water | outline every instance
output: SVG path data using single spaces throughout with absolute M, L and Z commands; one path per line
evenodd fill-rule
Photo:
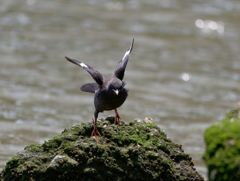
M 80 92 L 79 88 L 82 84 L 93 81 L 90 75 L 80 68 L 66 61 L 64 56 L 78 59 L 100 71 L 106 77 L 110 77 L 118 62 L 123 56 L 134 37 L 135 43 L 125 74 L 126 87 L 130 90 L 128 99 L 118 111 L 124 121 L 129 122 L 137 118 L 143 119 L 148 116 L 153 118 L 157 125 L 164 129 L 170 139 L 179 144 L 183 145 L 183 149 L 192 156 L 197 170 L 206 178 L 207 171 L 202 158 L 205 148 L 203 138 L 204 130 L 211 125 L 223 118 L 227 109 L 235 107 L 240 99 L 240 58 L 239 29 L 240 3 L 234 0 L 226 1 L 222 0 L 194 1 L 160 0 L 140 1 L 134 0 L 117 2 L 113 1 L 98 0 L 81 1 L 73 0 L 69 1 L 65 0 L 52 1 L 42 0 L 27 0 L 19 2 L 11 0 L 2 0 L 0 4 L 0 125 L 0 170 L 4 168 L 6 161 L 26 146 L 35 143 L 42 143 L 46 140 L 60 133 L 64 128 L 92 120 L 94 110 L 92 94 Z M 100 113 L 99 118 L 115 114 L 111 112 Z

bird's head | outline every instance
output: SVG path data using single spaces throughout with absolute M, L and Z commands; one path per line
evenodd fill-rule
M 108 86 L 108 90 L 111 91 L 112 91 L 117 95 L 121 92 L 125 84 L 119 79 L 117 78 L 112 78 L 109 82 Z

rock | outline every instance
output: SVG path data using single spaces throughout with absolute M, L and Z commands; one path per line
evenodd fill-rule
M 153 119 L 150 117 L 146 117 L 144 121 L 146 123 L 153 123 Z
M 56 156 L 55 156 L 53 160 L 51 162 L 47 168 L 47 172 L 49 170 L 59 170 L 62 166 L 63 171 L 64 169 L 64 167 L 74 167 L 78 166 L 78 162 L 73 159 L 71 159 L 71 158 L 67 156 L 58 155 Z
M 206 151 L 204 155 L 204 160 L 205 158 L 207 164 L 209 181 L 236 181 L 240 180 L 240 107 L 230 111 L 222 121 L 208 128 L 205 133 Z
M 42 181 L 52 180 L 57 181 L 92 181 L 96 180 L 101 181 L 111 180 L 116 181 L 156 181 L 203 181 L 203 179 L 193 166 L 190 156 L 184 152 L 181 145 L 176 144 L 166 137 L 166 135 L 152 120 L 146 121 L 141 121 L 137 120 L 127 124 L 121 121 L 121 125 L 119 129 L 117 125 L 114 125 L 114 117 L 107 117 L 105 120 L 99 121 L 97 126 L 102 137 L 98 136 L 99 144 L 96 143 L 94 137 L 90 137 L 93 128 L 92 123 L 83 123 L 80 125 L 76 125 L 66 129 L 60 135 L 56 136 L 42 144 L 36 144 L 28 146 L 22 151 L 19 152 L 8 161 L 5 168 L 2 172 L 3 181 L 17 181 L 21 180 Z

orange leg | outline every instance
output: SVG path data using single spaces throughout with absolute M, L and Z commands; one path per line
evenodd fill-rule
M 116 124 L 116 120 L 118 120 L 118 128 L 120 126 L 120 122 L 121 118 L 118 113 L 117 110 L 118 109 L 114 109 L 115 113 L 115 120 L 114 124 Z
M 95 123 L 93 119 L 92 118 L 93 126 L 94 128 L 92 133 L 91 136 L 95 135 L 95 139 L 98 144 L 97 135 L 97 133 L 100 137 L 101 136 L 98 130 L 97 129 L 97 125 L 96 127 L 97 122 L 97 118 L 95 116 Z

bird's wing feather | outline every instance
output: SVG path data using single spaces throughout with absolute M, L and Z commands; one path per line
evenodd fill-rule
M 81 88 L 81 91 L 92 93 L 94 93 L 99 89 L 99 85 L 96 83 L 86 83 L 88 84 L 83 84 L 85 85 L 81 86 L 80 90 Z
M 93 68 L 77 60 L 66 57 L 65 57 L 68 61 L 77 65 L 81 67 L 87 71 L 100 86 L 103 84 L 103 77 L 100 72 L 99 72 Z
M 125 69 L 127 65 L 131 51 L 132 51 L 134 42 L 134 39 L 133 39 L 131 44 L 127 51 L 126 52 L 123 58 L 118 64 L 116 68 L 112 77 L 117 77 L 118 79 L 123 80 Z

